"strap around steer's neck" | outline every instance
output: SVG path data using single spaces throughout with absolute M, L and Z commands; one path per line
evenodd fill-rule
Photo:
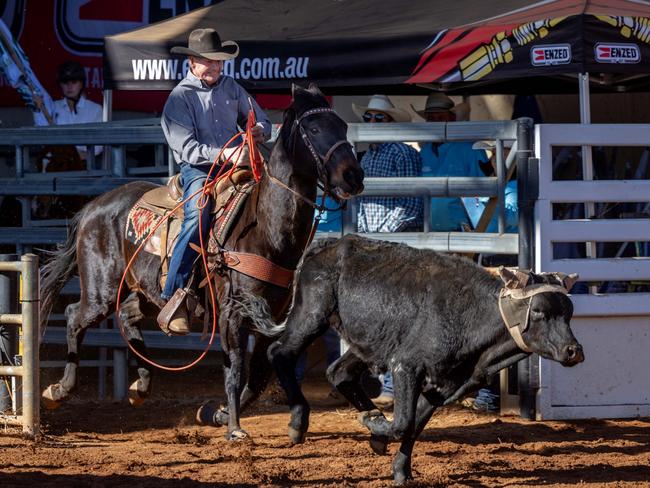
M 568 294 L 568 291 L 563 287 L 559 285 L 543 284 L 535 284 L 520 288 L 512 289 L 503 287 L 499 293 L 498 304 L 500 313 L 506 327 L 511 336 L 519 348 L 525 352 L 532 353 L 532 349 L 525 343 L 522 333 L 526 330 L 530 312 L 530 306 L 534 295 L 548 292 Z M 528 300 L 528 304 L 523 324 L 521 328 L 522 320 L 516 321 L 505 312 L 503 302 L 505 299 L 524 300 Z

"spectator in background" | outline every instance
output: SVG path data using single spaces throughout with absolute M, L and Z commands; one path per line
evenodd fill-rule
M 364 197 L 359 199 L 358 222 L 358 231 L 366 233 L 381 232 L 398 232 L 410 230 L 420 230 L 422 206 L 420 198 L 388 197 Z M 421 176 L 422 163 L 420 156 L 416 150 L 403 143 L 390 143 L 372 144 L 363 156 L 360 162 L 366 177 L 383 177 L 388 178 Z M 374 95 L 370 100 L 367 106 L 352 105 L 353 110 L 360 119 L 367 123 L 379 123 L 406 122 L 412 120 L 407 111 L 395 107 L 386 95 Z
M 505 233 L 516 233 L 518 229 L 517 194 L 517 181 L 514 176 L 506 183 L 504 199 L 505 213 Z M 475 229 L 479 221 L 482 217 L 490 198 L 488 197 L 462 197 L 462 201 L 468 215 L 472 228 Z M 486 176 L 496 176 L 496 162 L 495 145 L 494 141 L 480 141 L 473 144 L 473 149 L 485 151 L 489 158 L 489 168 L 479 162 L 481 169 Z M 496 208 L 484 232 L 494 233 L 498 233 L 498 212 Z M 504 148 L 504 158 L 508 156 L 509 148 Z
M 366 233 L 386 232 L 391 233 L 396 232 L 421 230 L 422 220 L 422 202 L 420 198 L 389 197 L 365 197 L 360 199 L 358 213 L 358 231 Z M 372 144 L 362 158 L 360 162 L 366 177 L 384 177 L 388 178 L 420 176 L 422 164 L 420 156 L 416 150 L 403 143 Z M 408 122 L 412 119 L 407 111 L 395 107 L 386 95 L 373 95 L 367 106 L 352 105 L 353 110 L 358 117 L 366 123 Z M 392 378 L 389 371 L 383 377 L 382 393 L 372 401 L 381 408 L 390 408 L 393 404 L 393 389 Z
M 439 177 L 454 176 L 477 177 L 486 175 L 480 167 L 489 165 L 486 151 L 473 149 L 472 142 L 446 142 L 444 143 L 426 143 L 422 145 L 420 153 L 422 161 L 422 176 Z M 431 230 L 441 232 L 460 231 L 471 224 L 460 198 L 431 198 Z M 435 92 L 427 97 L 424 109 L 420 110 L 413 109 L 428 122 L 451 122 L 456 120 L 455 105 L 453 101 L 443 93 Z
M 52 117 L 54 124 L 59 125 L 93 123 L 102 122 L 102 106 L 84 97 L 84 91 L 86 83 L 86 75 L 85 70 L 81 64 L 75 61 L 67 61 L 58 66 L 57 73 L 57 81 L 63 94 L 63 98 L 54 102 Z M 35 125 L 49 125 L 43 114 L 40 112 L 35 115 Z M 77 146 L 77 150 L 81 159 L 85 160 L 87 156 L 85 146 Z M 95 155 L 101 154 L 102 146 L 95 146 Z

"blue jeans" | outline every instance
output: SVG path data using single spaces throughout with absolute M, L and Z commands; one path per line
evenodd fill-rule
M 394 394 L 393 385 L 392 375 L 389 371 L 383 375 L 382 388 L 382 394 L 387 394 L 391 396 Z
M 188 201 L 189 196 L 203 187 L 209 170 L 209 165 L 204 168 L 190 166 L 189 164 L 182 164 L 180 172 L 183 190 L 184 208 L 184 217 L 178 237 L 170 260 L 167 278 L 161 297 L 165 300 L 169 300 L 178 288 L 184 288 L 187 284 L 197 253 L 189 246 L 190 242 L 199 245 L 199 218 L 201 215 L 201 224 L 204 243 L 207 243 L 210 220 L 211 203 L 201 210 L 196 206 L 201 194 L 200 193 Z
M 322 335 L 326 351 L 326 358 L 327 366 L 330 365 L 340 357 L 340 338 L 334 329 L 329 328 L 323 336 Z M 307 352 L 306 350 L 301 353 L 298 359 L 295 370 L 296 379 L 300 384 L 303 380 L 306 372 L 307 360 Z

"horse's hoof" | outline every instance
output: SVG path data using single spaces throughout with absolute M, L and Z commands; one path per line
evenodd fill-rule
M 236 429 L 226 435 L 226 439 L 229 441 L 242 441 L 249 438 L 249 434 L 247 432 L 242 429 Z
M 129 402 L 132 406 L 139 407 L 144 403 L 146 398 L 149 394 L 141 392 L 138 388 L 138 379 L 131 384 L 128 393 L 128 398 Z
M 59 408 L 61 404 L 61 395 L 57 393 L 57 390 L 61 388 L 60 385 L 49 385 L 43 392 L 41 397 L 42 405 L 45 409 L 49 410 L 53 410 Z
M 385 455 L 387 453 L 387 449 L 389 440 L 387 436 L 381 436 L 371 435 L 369 443 L 371 448 L 375 454 L 381 455 Z
M 219 406 L 216 403 L 208 401 L 201 405 L 197 411 L 195 418 L 196 423 L 199 425 L 207 425 L 217 427 L 227 425 L 229 418 L 229 414 L 225 407 Z
M 306 433 L 292 427 L 288 427 L 288 435 L 290 440 L 294 445 L 297 444 L 301 444 L 304 442 Z
M 394 478 L 393 486 L 404 486 L 405 484 L 413 479 L 412 476 L 404 473 L 394 473 L 394 475 L 393 480 Z

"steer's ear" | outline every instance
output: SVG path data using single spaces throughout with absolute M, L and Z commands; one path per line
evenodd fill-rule
M 505 287 L 511 289 L 520 289 L 525 287 L 530 277 L 527 273 L 522 272 L 518 270 L 511 270 L 502 266 L 498 270 L 500 277 L 504 283 Z
M 578 280 L 579 279 L 579 275 L 575 273 L 573 273 L 563 278 L 563 285 L 567 291 L 570 291 L 571 289 Z

